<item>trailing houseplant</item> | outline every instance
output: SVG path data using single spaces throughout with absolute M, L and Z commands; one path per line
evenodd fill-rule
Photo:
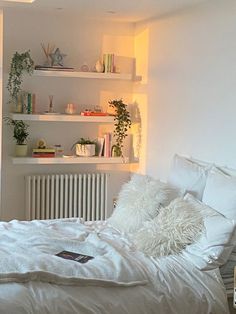
M 20 157 L 28 155 L 27 154 L 27 139 L 29 135 L 28 128 L 30 126 L 21 120 L 13 120 L 12 118 L 8 117 L 4 117 L 5 122 L 10 126 L 13 128 L 13 137 L 16 142 L 16 156 Z
M 109 106 L 113 108 L 115 113 L 115 118 L 114 116 L 115 125 L 114 123 L 115 128 L 113 134 L 115 138 L 116 142 L 116 144 L 112 146 L 112 156 L 119 157 L 119 156 L 123 156 L 123 150 L 122 152 L 124 139 L 126 138 L 128 130 L 131 126 L 131 120 L 129 111 L 127 109 L 127 105 L 123 102 L 122 98 L 117 100 L 113 100 L 109 101 Z
M 76 150 L 76 155 L 86 157 L 90 157 L 95 155 L 96 141 L 90 140 L 91 139 L 80 138 L 79 140 L 72 145 L 72 150 L 75 146 Z
M 23 74 L 25 73 L 32 74 L 34 69 L 34 62 L 31 57 L 30 55 L 30 51 L 25 51 L 27 52 L 21 53 L 15 52 L 12 58 L 11 62 L 10 69 L 7 86 L 8 92 L 9 90 L 10 98 L 9 103 L 17 104 L 17 98 L 21 90 L 21 86 L 23 79 Z

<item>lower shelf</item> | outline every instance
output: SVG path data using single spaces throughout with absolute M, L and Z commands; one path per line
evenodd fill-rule
M 71 157 L 67 158 L 63 157 L 45 158 L 24 157 L 12 157 L 12 160 L 13 164 L 65 164 L 121 164 L 128 163 L 129 159 L 126 157 L 108 157 L 110 158 L 104 157 Z

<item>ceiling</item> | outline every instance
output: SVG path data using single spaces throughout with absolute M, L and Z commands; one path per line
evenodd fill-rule
M 167 14 L 174 11 L 198 4 L 208 0 L 117 0 L 119 1 L 113 0 L 35 0 L 32 4 L 26 3 L 22 3 L 23 1 L 28 2 L 30 0 L 19 0 L 20 3 L 17 3 L 17 0 L 2 1 L 0 0 L 0 7 L 17 7 L 25 9 L 45 11 L 62 10 L 66 12 L 72 12 L 84 17 L 95 18 L 107 18 L 131 22 L 135 22 L 152 18 Z

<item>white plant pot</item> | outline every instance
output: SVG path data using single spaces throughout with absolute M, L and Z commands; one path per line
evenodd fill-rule
M 76 144 L 76 155 L 86 157 L 90 157 L 95 155 L 95 144 Z
M 15 151 L 15 152 L 16 157 L 23 157 L 27 156 L 27 151 L 28 147 L 27 144 L 22 144 L 20 145 L 16 144 Z

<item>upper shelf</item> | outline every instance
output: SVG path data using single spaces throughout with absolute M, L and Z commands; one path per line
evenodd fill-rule
M 142 77 L 140 76 L 133 76 L 132 74 L 120 73 L 107 73 L 87 72 L 66 71 L 56 71 L 38 70 L 34 70 L 33 76 L 53 77 L 68 77 L 75 78 L 94 79 L 98 79 L 119 80 L 140 81 L 141 81 Z
M 28 114 L 12 113 L 11 116 L 13 120 L 35 121 L 46 121 L 73 122 L 84 122 L 89 123 L 87 122 L 94 123 L 114 123 L 114 116 L 83 116 L 79 115 L 59 114 L 49 114 L 51 115 L 45 114 Z

